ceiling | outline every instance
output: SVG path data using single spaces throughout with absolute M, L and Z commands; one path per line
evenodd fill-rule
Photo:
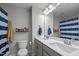
M 79 3 L 61 3 L 60 5 L 56 7 L 56 8 L 53 12 L 54 16 L 58 18 L 63 19 L 68 18 L 72 16 L 77 15 L 79 14 Z M 49 3 L 7 3 L 10 5 L 23 8 L 27 8 L 28 9 L 32 6 L 34 6 L 43 10 L 44 9 L 48 6 Z
M 27 8 L 28 9 L 32 6 L 34 6 L 38 8 L 43 9 L 49 4 L 47 3 L 10 3 L 12 4 L 8 4 L 10 5 L 23 8 Z

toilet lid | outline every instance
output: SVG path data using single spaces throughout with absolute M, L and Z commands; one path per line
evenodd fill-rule
M 26 56 L 28 53 L 27 49 L 20 49 L 18 53 L 18 55 L 22 56 Z

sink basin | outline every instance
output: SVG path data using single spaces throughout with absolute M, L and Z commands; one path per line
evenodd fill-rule
M 79 46 L 79 41 L 74 40 L 72 43 L 74 45 Z
M 67 53 L 71 53 L 75 51 L 77 51 L 77 49 L 73 47 L 71 47 L 67 45 L 60 43 L 50 43 L 51 46 L 52 44 L 52 46 L 60 49 Z

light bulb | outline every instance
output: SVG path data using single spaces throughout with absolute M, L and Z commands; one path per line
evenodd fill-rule
M 47 13 L 48 9 L 48 8 L 46 8 L 45 10 Z
M 51 3 L 48 7 L 50 10 L 52 7 Z
M 43 13 L 45 14 L 47 12 L 44 11 Z

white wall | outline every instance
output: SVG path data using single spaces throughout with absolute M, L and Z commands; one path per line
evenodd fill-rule
M 47 35 L 48 27 L 49 26 L 51 26 L 53 30 L 53 13 L 49 13 L 49 14 L 45 16 L 45 34 L 47 37 L 48 33 Z
M 34 7 L 32 7 L 32 42 L 34 42 L 35 35 L 36 37 L 37 35 L 37 29 L 40 24 L 43 29 L 44 27 L 44 20 L 45 22 L 45 31 L 46 33 L 44 34 L 47 34 L 47 26 L 50 25 L 53 27 L 53 15 L 49 14 L 51 15 L 44 16 L 43 14 L 43 11 L 38 8 Z M 34 46 L 32 47 L 33 49 L 33 54 L 34 52 Z
M 58 29 L 59 31 L 59 23 L 60 19 L 54 15 L 53 16 L 53 20 L 54 18 L 53 23 L 54 29 Z M 54 37 L 59 37 L 59 32 L 54 32 Z
M 12 21 L 13 27 L 15 31 L 15 28 L 23 28 L 24 26 L 28 28 L 29 30 L 29 32 L 22 33 L 18 33 L 14 32 L 15 36 L 15 38 L 14 36 L 15 40 L 23 40 L 23 39 L 27 40 L 31 40 L 32 39 L 31 36 L 31 32 L 32 34 L 31 29 L 31 20 L 30 11 L 28 9 L 18 8 L 20 7 L 11 6 L 7 4 L 0 4 L 0 6 L 8 12 L 8 19 Z
M 44 15 L 43 17 L 42 12 L 39 8 L 33 7 L 32 8 L 32 51 L 34 56 L 34 38 L 37 34 L 37 30 L 36 32 L 38 26 L 41 25 L 43 28 L 44 26 Z
M 24 26 L 29 27 L 29 10 L 27 10 L 25 9 L 12 6 L 6 5 L 6 10 L 4 6 L 2 6 L 6 11 L 7 9 L 8 15 L 8 19 L 12 21 L 14 30 L 16 29 L 14 28 L 23 28 Z M 28 39 L 28 32 L 26 33 L 20 33 L 22 34 L 18 33 L 14 33 L 15 35 L 15 39 L 19 40 L 22 39 Z

